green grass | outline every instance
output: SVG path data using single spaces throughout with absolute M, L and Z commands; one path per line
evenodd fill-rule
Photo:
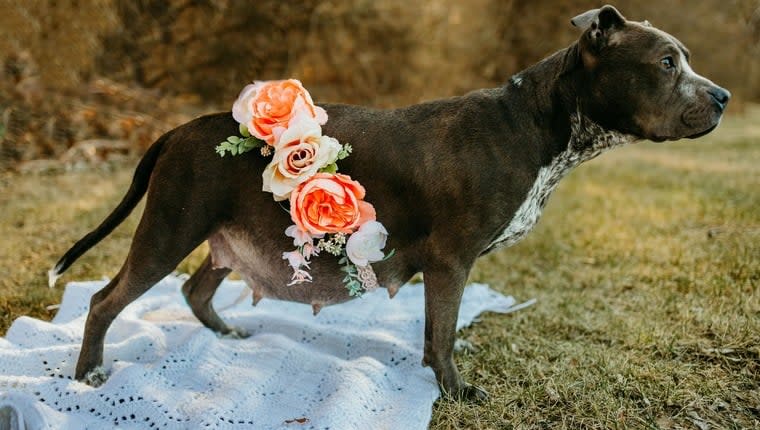
M 480 405 L 443 401 L 436 402 L 431 428 L 556 428 L 731 429 L 760 428 L 760 129 L 760 109 L 754 108 L 744 117 L 729 117 L 718 131 L 700 140 L 658 145 L 646 143 L 618 149 L 580 167 L 565 180 L 553 196 L 538 227 L 519 245 L 482 258 L 471 278 L 520 299 L 537 298 L 537 305 L 511 315 L 486 315 L 481 322 L 461 334 L 480 349 L 456 358 L 466 378 L 491 392 L 491 400 Z M 44 307 L 59 302 L 62 288 L 48 290 L 45 273 L 69 246 L 98 223 L 120 199 L 131 178 L 132 166 L 108 166 L 98 169 L 42 175 L 7 175 L 0 177 L 0 238 L 0 329 L 3 333 L 14 319 L 23 314 L 48 319 L 54 315 Z M 134 216 L 72 267 L 62 281 L 114 276 L 124 257 L 138 217 Z M 191 272 L 204 253 L 199 249 L 179 269 Z

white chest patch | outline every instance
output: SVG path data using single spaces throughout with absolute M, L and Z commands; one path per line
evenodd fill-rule
M 537 223 L 548 198 L 562 178 L 566 176 L 572 169 L 580 164 L 597 156 L 607 150 L 637 140 L 634 136 L 607 130 L 582 115 L 572 115 L 571 120 L 571 134 L 567 149 L 554 158 L 550 164 L 540 169 L 533 185 L 527 194 L 525 199 L 503 231 L 488 245 L 486 252 L 497 248 L 514 245 L 527 235 Z

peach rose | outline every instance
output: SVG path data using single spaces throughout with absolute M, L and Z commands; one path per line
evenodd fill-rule
M 294 188 L 317 173 L 319 169 L 335 162 L 341 149 L 341 145 L 333 138 L 321 135 L 321 128 L 315 119 L 304 113 L 300 113 L 292 119 L 288 128 L 280 137 L 275 147 L 275 152 L 271 161 L 262 174 L 263 182 L 262 190 L 273 194 L 275 201 L 286 200 Z
M 263 140 L 268 144 L 274 146 L 278 138 L 287 128 L 292 118 L 300 112 L 305 111 L 321 125 L 327 122 L 327 114 L 321 107 L 315 106 L 308 91 L 303 87 L 300 81 L 293 79 L 277 81 L 256 81 L 252 84 L 247 85 L 241 92 L 238 98 L 233 105 L 232 113 L 235 120 L 246 126 L 251 134 L 257 138 Z
M 362 200 L 365 195 L 365 190 L 358 182 L 353 180 L 348 175 L 338 174 L 318 173 L 307 181 L 302 183 L 291 193 L 290 200 L 291 207 L 290 211 L 292 220 L 300 230 L 314 235 L 330 233 L 351 233 L 362 224 L 376 219 L 376 214 L 373 206 Z

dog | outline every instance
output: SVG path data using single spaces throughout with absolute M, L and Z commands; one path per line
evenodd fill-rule
M 339 104 L 321 104 L 331 117 L 323 132 L 353 146 L 353 155 L 341 163 L 341 170 L 362 183 L 389 233 L 388 245 L 396 251 L 394 258 L 374 264 L 378 279 L 392 297 L 402 285 L 418 272 L 424 273 L 425 319 L 423 365 L 432 366 L 442 392 L 459 399 L 486 399 L 486 392 L 462 379 L 452 358 L 458 309 L 467 277 L 477 257 L 518 242 L 537 224 L 542 208 L 561 178 L 576 166 L 614 147 L 644 139 L 662 141 L 703 136 L 718 126 L 731 93 L 691 70 L 689 50 L 675 37 L 644 22 L 629 21 L 610 5 L 581 14 L 570 21 L 583 32 L 575 43 L 514 76 L 502 87 L 474 91 L 465 95 L 387 110 Z M 311 261 L 314 282 L 288 286 L 292 270 L 280 256 L 292 243 L 283 233 L 291 221 L 269 194 L 262 192 L 262 173 L 268 161 L 254 153 L 223 159 L 214 152 L 215 144 L 238 132 L 238 124 L 228 112 L 200 117 L 163 135 L 150 147 L 137 166 L 132 183 L 122 201 L 98 227 L 78 241 L 49 272 L 51 285 L 73 262 L 121 223 L 147 192 L 146 205 L 126 259 L 118 274 L 92 297 L 75 377 L 96 386 L 104 381 L 101 367 L 106 330 L 122 309 L 173 270 L 181 260 L 205 240 L 210 244 L 210 254 L 181 289 L 195 316 L 209 329 L 229 337 L 246 337 L 244 330 L 228 326 L 213 309 L 210 301 L 222 280 L 234 269 L 252 289 L 254 305 L 263 297 L 312 304 L 316 313 L 323 306 L 350 300 L 337 259 L 324 255 Z

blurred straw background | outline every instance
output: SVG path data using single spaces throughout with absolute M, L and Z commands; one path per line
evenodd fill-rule
M 46 163 L 18 164 L 30 160 L 58 158 L 69 161 L 141 152 L 164 131 L 204 111 L 228 108 L 243 84 L 255 79 L 299 78 L 307 85 L 316 100 L 386 106 L 397 106 L 462 93 L 475 88 L 500 85 L 512 74 L 570 43 L 579 34 L 568 22 L 575 14 L 600 5 L 593 1 L 439 0 L 322 0 L 249 2 L 229 0 L 0 0 L 0 60 L 3 67 L 0 82 L 0 168 L 45 168 Z M 620 0 L 616 5 L 629 19 L 647 20 L 681 38 L 692 50 L 695 69 L 730 89 L 741 102 L 760 100 L 760 4 L 757 0 L 649 1 Z

